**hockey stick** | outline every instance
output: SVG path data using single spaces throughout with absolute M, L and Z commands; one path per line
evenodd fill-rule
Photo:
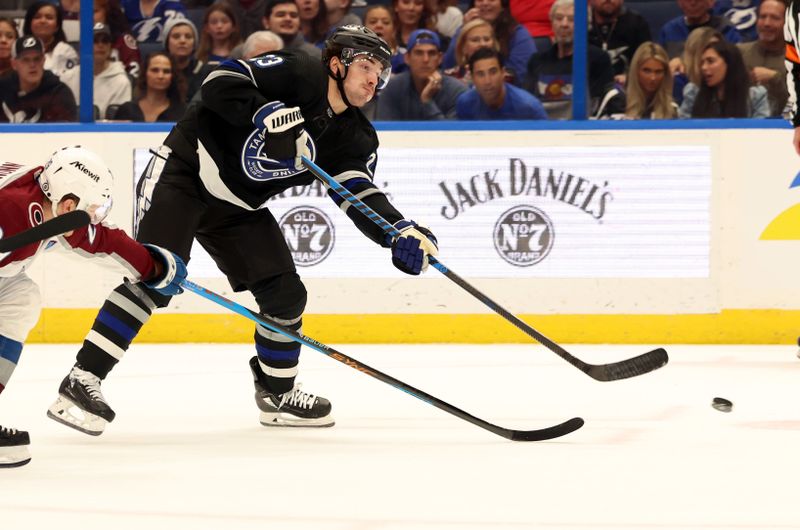
M 52 219 L 34 227 L 6 238 L 0 239 L 0 253 L 10 252 L 22 247 L 80 228 L 89 224 L 91 219 L 89 213 L 80 209 L 57 216 Z
M 352 368 L 392 386 L 444 411 L 509 440 L 518 441 L 540 441 L 560 437 L 570 433 L 583 426 L 584 420 L 578 417 L 569 420 L 561 424 L 542 429 L 525 431 L 510 429 L 491 424 L 437 398 L 373 368 L 328 346 L 302 334 L 287 328 L 266 316 L 257 313 L 188 280 L 180 282 L 184 288 L 233 311 L 275 332 L 292 339 Z
M 658 348 L 636 357 L 608 364 L 596 365 L 587 363 L 577 358 L 553 341 L 512 314 L 444 265 L 435 257 L 429 255 L 429 264 L 519 329 L 562 358 L 586 374 L 598 381 L 613 381 L 637 376 L 653 371 L 668 363 L 668 353 L 662 348 Z M 303 163 L 315 176 L 326 184 L 392 237 L 401 234 L 397 229 L 308 158 L 302 156 Z

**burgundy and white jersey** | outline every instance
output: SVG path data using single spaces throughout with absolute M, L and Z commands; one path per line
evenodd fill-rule
M 42 166 L 25 166 L 8 162 L 0 162 L 0 237 L 5 238 L 36 226 L 44 222 L 44 205 L 45 197 L 36 178 L 42 170 Z M 133 280 L 148 279 L 155 273 L 155 262 L 147 249 L 129 237 L 124 231 L 104 224 L 79 228 L 68 237 L 57 237 L 65 247 L 90 257 L 99 256 L 110 256 L 128 270 Z M 11 277 L 26 269 L 32 261 L 45 247 L 46 241 L 34 243 L 0 255 L 0 277 Z

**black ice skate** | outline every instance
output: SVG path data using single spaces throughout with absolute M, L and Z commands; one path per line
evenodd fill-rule
M 267 426 L 298 427 L 329 427 L 334 425 L 334 421 L 330 414 L 332 406 L 328 400 L 300 390 L 300 385 L 296 384 L 292 390 L 283 394 L 274 394 L 269 391 L 266 382 L 266 377 L 259 364 L 258 357 L 254 356 L 250 361 L 250 365 L 254 378 L 256 404 L 260 410 L 260 424 Z
M 63 424 L 90 435 L 97 436 L 103 432 L 107 423 L 113 421 L 115 414 L 104 399 L 100 388 L 101 380 L 93 374 L 78 367 L 74 366 L 68 376 L 63 380 L 59 389 L 59 397 L 48 410 L 47 416 Z
M 17 467 L 27 464 L 31 459 L 28 449 L 30 442 L 29 435 L 27 432 L 0 426 L 0 468 L 5 467 Z

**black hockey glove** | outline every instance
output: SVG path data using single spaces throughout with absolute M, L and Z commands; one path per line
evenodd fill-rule
M 304 120 L 299 107 L 287 108 L 283 102 L 273 101 L 261 107 L 252 118 L 255 126 L 263 131 L 266 155 L 272 159 L 287 167 L 300 170 L 304 168 L 300 156 L 306 156 L 310 158 L 310 152 L 308 147 L 309 136 L 302 126 Z
M 429 229 L 418 225 L 412 220 L 403 219 L 393 225 L 401 234 L 392 240 L 390 236 L 386 237 L 391 241 L 392 255 L 392 261 L 395 267 L 407 274 L 418 275 L 428 269 L 428 256 L 436 256 L 438 252 L 438 241 Z

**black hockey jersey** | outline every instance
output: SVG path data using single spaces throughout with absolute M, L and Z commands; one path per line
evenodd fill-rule
M 635 52 L 642 43 L 651 40 L 651 35 L 648 23 L 642 16 L 623 7 L 620 16 L 611 23 L 599 24 L 594 20 L 590 20 L 588 36 L 588 42 L 607 52 L 611 60 L 614 75 L 626 74 Z
M 270 102 L 281 101 L 288 107 L 299 107 L 305 120 L 304 126 L 310 137 L 309 148 L 313 159 L 330 174 L 390 222 L 394 223 L 403 217 L 371 182 L 377 157 L 378 137 L 372 125 L 358 108 L 350 108 L 338 115 L 334 114 L 327 101 L 328 77 L 324 64 L 300 51 L 289 50 L 273 53 L 248 60 L 226 61 L 209 74 L 201 89 L 202 99 L 193 103 L 165 141 L 172 153 L 197 170 L 206 189 L 214 196 L 247 209 L 265 208 L 267 199 L 291 187 L 310 184 L 315 179 L 308 171 L 283 167 L 267 157 L 262 129 L 253 125 L 253 117 L 261 107 Z M 383 244 L 382 232 L 353 208 L 348 208 L 336 194 L 328 192 L 371 239 Z

